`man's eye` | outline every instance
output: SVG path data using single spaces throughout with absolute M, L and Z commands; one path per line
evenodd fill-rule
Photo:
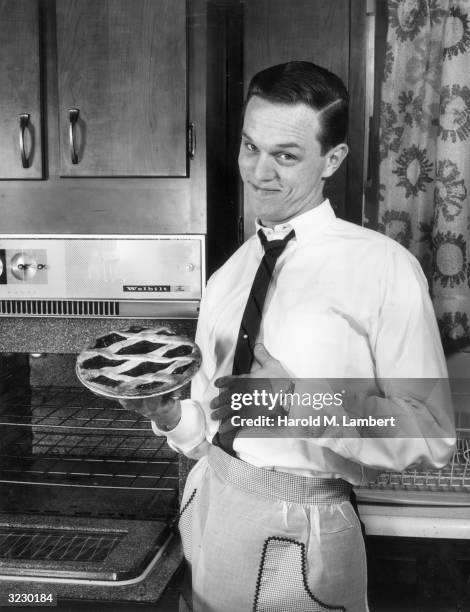
M 281 153 L 276 157 L 282 161 L 290 162 L 291 161 L 296 161 L 297 159 L 296 157 L 288 153 Z
M 257 147 L 253 144 L 249 142 L 245 142 L 245 147 L 248 151 L 252 152 L 256 152 L 257 151 Z

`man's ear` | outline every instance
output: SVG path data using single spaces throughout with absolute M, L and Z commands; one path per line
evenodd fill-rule
M 334 147 L 329 150 L 326 156 L 325 168 L 322 174 L 322 178 L 327 178 L 333 175 L 340 166 L 346 157 L 348 153 L 348 147 L 344 142 Z

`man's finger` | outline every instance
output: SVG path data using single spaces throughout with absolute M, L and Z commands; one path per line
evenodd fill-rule
M 230 406 L 231 405 L 225 405 L 219 407 L 215 409 L 211 412 L 211 418 L 212 420 L 216 420 L 223 421 L 230 418 L 234 413 Z
M 221 423 L 219 427 L 219 433 L 225 433 L 233 429 L 239 429 L 239 427 L 236 427 L 232 424 L 231 419 L 227 419 Z
M 231 405 L 231 394 L 228 392 L 223 392 L 217 397 L 212 399 L 210 404 L 211 412 L 211 418 L 214 420 L 223 420 L 229 417 L 233 412 Z
M 238 378 L 237 376 L 224 376 L 219 378 L 214 381 L 214 386 L 218 388 L 229 388 L 234 386 L 235 385 Z
M 231 397 L 232 395 L 230 391 L 226 390 L 220 392 L 219 395 L 213 398 L 210 403 L 210 408 L 212 409 L 216 409 L 222 406 L 231 402 Z
M 254 357 L 258 363 L 262 367 L 268 365 L 274 358 L 267 350 L 265 346 L 261 343 L 257 343 L 254 347 Z
M 142 399 L 135 398 L 137 399 L 120 399 L 118 400 L 119 402 L 125 409 L 139 411 L 142 407 L 143 403 Z

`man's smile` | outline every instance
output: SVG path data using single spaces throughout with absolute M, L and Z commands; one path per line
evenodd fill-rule
M 278 188 L 272 188 L 262 187 L 255 184 L 249 181 L 248 181 L 253 190 L 257 193 L 262 195 L 263 194 L 269 195 L 270 194 L 279 192 L 281 190 Z

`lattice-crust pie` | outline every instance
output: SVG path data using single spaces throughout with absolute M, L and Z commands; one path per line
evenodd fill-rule
M 186 337 L 179 336 L 166 327 L 147 329 L 135 326 L 123 331 L 112 332 L 97 339 L 92 347 L 86 349 L 78 356 L 76 368 L 78 378 L 86 386 L 93 391 L 106 397 L 122 399 L 142 398 L 167 393 L 180 387 L 190 380 L 199 369 L 201 362 L 201 354 L 197 345 Z

